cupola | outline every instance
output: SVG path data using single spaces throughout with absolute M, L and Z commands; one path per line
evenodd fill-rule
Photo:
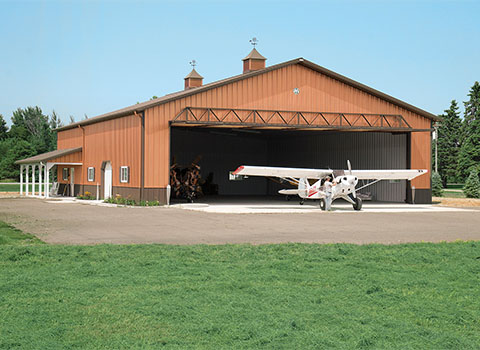
M 195 69 L 196 62 L 194 59 L 193 61 L 189 63 L 191 64 L 193 68 L 191 72 L 184 78 L 185 82 L 185 90 L 188 89 L 202 86 L 203 82 L 203 78 Z
M 266 60 L 268 60 L 264 57 L 256 50 L 255 45 L 257 45 L 258 41 L 255 37 L 249 41 L 254 47 L 250 53 L 243 59 L 243 73 L 247 73 L 253 71 L 264 69 L 266 65 Z

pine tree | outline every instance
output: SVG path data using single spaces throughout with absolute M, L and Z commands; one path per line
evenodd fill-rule
M 478 171 L 476 170 L 472 170 L 469 176 L 466 181 L 465 185 L 463 189 L 464 194 L 469 198 L 480 198 L 480 180 L 478 176 Z
M 437 197 L 441 197 L 443 193 L 442 179 L 439 173 L 437 172 L 433 172 L 432 177 L 432 195 Z
M 1 113 L 0 115 L 0 141 L 5 140 L 7 137 L 8 128 L 4 119 L 3 115 Z
M 456 101 L 452 99 L 450 107 L 441 117 L 443 119 L 438 130 L 437 140 L 438 154 L 438 171 L 441 177 L 444 187 L 449 182 L 456 182 L 460 180 L 458 175 L 458 155 L 460 147 L 460 138 L 462 122 L 458 109 L 459 109 Z
M 465 115 L 462 128 L 463 132 L 460 149 L 458 167 L 459 165 L 459 171 L 465 178 L 469 175 L 471 168 L 480 165 L 480 84 L 477 80 L 472 87 L 469 94 L 470 100 L 464 103 L 465 107 Z

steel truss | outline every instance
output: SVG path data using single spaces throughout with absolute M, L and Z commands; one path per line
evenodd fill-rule
M 419 130 L 414 130 L 401 115 L 356 113 L 307 112 L 293 111 L 280 111 L 268 110 L 246 109 L 203 108 L 195 107 L 186 107 L 170 121 L 171 125 L 221 127 L 239 127 L 254 128 L 287 129 L 355 130 L 376 131 L 421 131 Z

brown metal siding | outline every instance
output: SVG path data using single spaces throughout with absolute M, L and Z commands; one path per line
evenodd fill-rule
M 78 128 L 61 131 L 60 130 L 57 134 L 57 149 L 65 149 L 78 147 L 82 147 L 83 145 L 82 135 L 82 131 L 81 129 L 77 127 Z
M 71 129 L 59 132 L 58 137 L 57 148 L 61 149 L 75 147 L 83 147 L 83 159 L 80 153 L 63 157 L 65 162 L 83 162 L 83 167 L 79 167 L 75 174 L 75 183 L 80 184 L 93 185 L 97 183 L 101 183 L 101 166 L 103 161 L 110 161 L 112 165 L 113 175 L 113 186 L 124 187 L 140 187 L 141 137 L 141 120 L 139 116 L 132 115 L 99 123 L 84 126 L 85 138 L 85 145 L 83 145 L 83 132 L 81 128 Z M 130 179 L 129 183 L 120 183 L 119 176 L 119 170 L 120 166 L 130 166 Z M 88 167 L 95 167 L 95 182 L 87 182 L 87 171 Z M 58 171 L 61 179 L 61 170 Z
M 238 108 L 255 109 L 290 110 L 354 113 L 372 113 L 401 114 L 413 128 L 422 129 L 430 129 L 430 120 L 334 79 L 300 65 L 292 65 L 239 81 L 183 98 L 158 106 L 146 110 L 145 115 L 146 142 L 145 153 L 145 187 L 165 187 L 169 180 L 169 153 L 170 139 L 168 122 L 172 119 L 185 107 Z M 415 132 L 412 137 L 412 167 L 430 169 L 430 162 L 426 159 L 430 149 L 430 140 L 423 136 L 416 136 Z M 430 179 L 415 180 L 413 185 L 419 188 L 428 188 Z M 298 88 L 300 92 L 297 96 L 293 92 L 293 88 Z
M 125 117 L 85 126 L 85 139 L 83 173 L 85 180 L 87 179 L 87 171 L 88 167 L 95 167 L 95 182 L 101 183 L 101 167 L 103 161 L 110 161 L 112 165 L 113 175 L 113 186 L 126 187 L 140 187 L 141 135 L 141 120 L 139 116 L 131 116 Z M 119 178 L 119 170 L 120 166 L 130 166 L 130 179 L 129 183 L 120 183 Z M 92 182 L 84 181 L 84 184 L 92 184 Z
M 431 137 L 430 132 L 418 132 L 416 133 L 412 133 L 411 138 L 411 169 L 428 169 L 431 176 Z M 425 175 L 411 181 L 411 185 L 419 189 L 423 189 L 430 188 L 430 176 Z

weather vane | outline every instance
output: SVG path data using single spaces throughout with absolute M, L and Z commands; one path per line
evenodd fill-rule
M 254 37 L 250 40 L 248 41 L 253 45 L 254 49 L 255 47 L 258 43 L 258 41 L 256 37 Z
M 192 61 L 188 63 L 191 65 L 194 69 L 197 64 L 196 60 L 192 60 Z

